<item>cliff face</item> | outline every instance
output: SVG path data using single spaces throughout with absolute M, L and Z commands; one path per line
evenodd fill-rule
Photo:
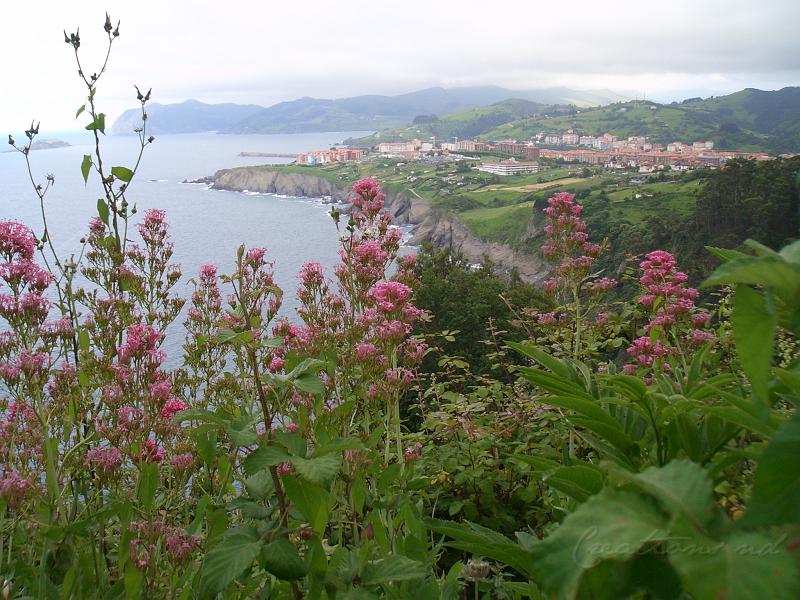
M 415 225 L 412 243 L 416 245 L 428 242 L 438 248 L 450 246 L 461 250 L 470 261 L 480 263 L 488 255 L 501 272 L 517 269 L 524 280 L 533 283 L 541 281 L 546 276 L 547 268 L 539 257 L 521 253 L 506 245 L 482 240 L 472 234 L 468 227 L 451 214 L 445 214 L 431 207 L 429 201 L 413 193 L 405 194 L 387 192 L 385 207 L 393 216 L 397 225 Z M 330 197 L 337 202 L 348 202 L 350 195 L 349 187 L 311 174 L 287 173 L 260 168 L 243 167 L 218 171 L 213 178 L 212 188 L 233 191 L 248 191 L 306 197 Z

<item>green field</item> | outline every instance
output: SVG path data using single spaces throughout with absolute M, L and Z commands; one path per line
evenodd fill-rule
M 628 173 L 608 173 L 594 166 L 586 172 L 579 166 L 555 167 L 533 175 L 501 177 L 470 170 L 452 163 L 441 165 L 381 158 L 362 164 L 342 163 L 313 167 L 292 165 L 282 166 L 265 166 L 260 168 L 313 175 L 348 186 L 360 178 L 369 176 L 377 178 L 386 190 L 429 199 L 434 209 L 453 215 L 466 224 L 474 234 L 484 240 L 499 242 L 522 248 L 536 247 L 535 238 L 542 233 L 536 222 L 544 219 L 540 209 L 545 208 L 547 199 L 558 191 L 574 192 L 585 205 L 590 226 L 593 217 L 604 220 L 603 229 L 615 223 L 639 224 L 652 216 L 684 215 L 693 208 L 696 194 L 702 183 L 702 177 L 672 174 L 661 176 L 667 180 L 635 184 L 630 181 L 640 176 Z

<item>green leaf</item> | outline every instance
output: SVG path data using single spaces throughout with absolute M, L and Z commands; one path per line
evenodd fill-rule
M 269 470 L 264 469 L 245 479 L 244 484 L 249 496 L 259 500 L 263 500 L 272 496 L 275 491 L 274 482 L 271 474 Z
M 278 446 L 261 446 L 247 456 L 244 462 L 244 467 L 246 472 L 252 474 L 268 467 L 275 466 L 290 461 L 290 455 L 282 448 Z
M 752 494 L 742 525 L 749 526 L 767 526 L 787 523 L 800 524 L 800 447 L 800 411 L 794 417 L 780 428 L 762 454 L 755 473 Z
M 574 379 L 574 371 L 564 362 L 548 354 L 536 346 L 510 341 L 505 341 L 506 345 L 527 357 L 539 363 L 555 374 L 565 379 Z
M 99 113 L 93 122 L 87 125 L 86 125 L 85 129 L 91 131 L 97 130 L 104 134 L 105 132 L 105 113 Z
M 76 119 L 85 111 L 86 107 L 87 106 L 83 105 L 77 109 L 75 116 Z
M 780 250 L 779 255 L 785 259 L 788 262 L 795 264 L 800 264 L 800 239 L 786 246 Z
M 756 257 L 737 258 L 721 265 L 701 284 L 705 287 L 723 284 L 739 284 L 760 285 L 788 291 L 797 291 L 800 287 L 800 265 L 791 264 L 779 256 L 762 256 Z
M 663 467 L 651 466 L 635 476 L 624 473 L 622 475 L 654 497 L 674 515 L 682 513 L 690 517 L 697 525 L 705 525 L 709 523 L 714 513 L 715 503 L 712 491 L 712 484 L 705 471 L 699 464 L 686 460 L 674 460 Z
M 305 372 L 291 380 L 294 386 L 303 391 L 315 395 L 321 395 L 324 391 L 324 387 L 319 377 L 313 373 Z
M 598 468 L 588 465 L 576 465 L 561 467 L 551 474 L 545 477 L 544 481 L 552 487 L 573 498 L 579 502 L 583 502 L 591 496 L 601 491 L 603 486 L 603 474 Z
M 114 166 L 111 170 L 112 175 L 116 178 L 128 184 L 132 179 L 134 174 L 132 170 L 126 167 L 122 166 Z
M 214 465 L 216 461 L 217 444 L 217 432 L 205 430 L 198 428 L 192 432 L 192 436 L 195 440 L 198 449 L 198 453 L 204 464 L 210 467 Z
M 296 580 L 305 576 L 307 572 L 307 568 L 305 563 L 300 557 L 297 549 L 287 538 L 280 538 L 265 547 L 263 553 L 264 565 L 265 569 L 280 579 L 285 580 Z
M 81 352 L 88 352 L 90 347 L 90 343 L 88 331 L 85 329 L 81 328 L 79 336 L 79 344 Z
M 532 576 L 532 554 L 519 544 L 513 542 L 505 536 L 495 531 L 473 523 L 462 523 L 429 518 L 422 520 L 430 529 L 436 532 L 453 538 L 454 542 L 447 542 L 448 546 L 501 562 L 527 576 Z
M 84 155 L 81 165 L 81 172 L 85 182 L 85 185 L 88 181 L 88 177 L 91 169 L 93 165 L 92 159 L 90 155 Z
M 705 250 L 725 262 L 739 258 L 748 258 L 750 255 L 744 253 L 739 251 L 725 248 L 721 248 L 709 246 L 705 246 Z
M 763 293 L 744 285 L 737 285 L 735 294 L 734 306 L 731 318 L 738 358 L 743 370 L 751 384 L 754 394 L 763 402 L 767 402 L 768 394 L 769 371 L 773 355 L 775 329 L 777 324 L 777 317 L 767 302 Z
M 240 346 L 248 344 L 254 339 L 252 331 L 248 330 L 240 332 L 236 332 L 229 329 L 221 329 L 214 338 L 216 342 L 221 344 L 225 343 L 229 343 L 236 346 Z
M 178 424 L 188 421 L 194 421 L 217 424 L 221 427 L 228 426 L 229 420 L 224 417 L 206 409 L 196 408 L 190 408 L 183 411 L 177 412 L 173 418 L 173 423 Z
M 243 415 L 233 421 L 226 427 L 226 431 L 233 445 L 238 447 L 245 446 L 251 446 L 258 443 L 259 438 L 254 426 L 258 419 L 247 415 Z
M 339 470 L 341 463 L 341 456 L 334 454 L 326 454 L 319 457 L 308 459 L 297 457 L 291 457 L 291 463 L 300 475 L 311 482 L 325 486 L 330 482 Z
M 100 218 L 105 225 L 109 225 L 109 216 L 110 214 L 108 206 L 102 198 L 98 198 L 97 203 L 97 208 L 98 214 Z
M 143 576 L 142 572 L 132 564 L 128 564 L 125 570 L 124 577 L 124 582 L 125 596 L 126 600 L 132 600 L 139 599 L 141 595 Z
M 361 579 L 362 585 L 367 586 L 378 585 L 398 581 L 406 581 L 420 579 L 426 576 L 428 571 L 424 564 L 401 555 L 394 554 L 379 560 L 367 562 L 362 572 Z
M 151 462 L 145 462 L 141 465 L 137 487 L 137 497 L 142 506 L 148 511 L 152 509 L 156 491 L 160 482 L 158 464 Z
M 623 560 L 635 555 L 644 544 L 665 539 L 669 536 L 666 519 L 653 499 L 629 490 L 616 490 L 607 487 L 601 493 L 591 497 L 566 518 L 562 524 L 548 537 L 534 547 L 535 569 L 539 576 L 538 580 L 546 591 L 561 598 L 574 598 L 583 574 L 601 562 L 608 559 Z
M 316 533 L 322 534 L 327 524 L 329 513 L 329 493 L 318 485 L 289 476 L 283 476 L 282 481 L 287 495 L 297 509 L 309 523 Z
M 685 583 L 685 590 L 694 598 L 702 599 L 749 600 L 788 598 L 800 598 L 797 568 L 788 554 L 782 547 L 783 542 L 761 534 L 749 533 L 735 533 L 724 542 L 707 539 L 679 538 L 668 545 L 670 561 L 681 575 Z
M 248 527 L 241 527 L 226 531 L 219 543 L 208 552 L 201 568 L 200 588 L 205 592 L 215 595 L 223 590 L 249 567 L 257 557 L 262 548 L 262 544 L 255 529 Z

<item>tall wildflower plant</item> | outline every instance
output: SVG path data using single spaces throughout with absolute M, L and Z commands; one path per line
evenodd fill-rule
M 301 305 L 299 312 L 305 326 L 296 329 L 286 323 L 287 347 L 313 355 L 335 358 L 335 366 L 329 373 L 326 384 L 329 395 L 327 407 L 332 413 L 342 434 L 357 432 L 366 437 L 372 433 L 373 417 L 385 414 L 385 462 L 394 454 L 402 465 L 404 452 L 401 439 L 399 412 L 400 398 L 415 380 L 415 370 L 428 346 L 410 335 L 414 322 L 426 315 L 411 302 L 415 256 L 399 257 L 400 231 L 390 225 L 392 217 L 383 210 L 385 196 L 374 178 L 359 180 L 353 187 L 352 211 L 340 240 L 340 261 L 334 270 L 334 280 L 327 278 L 319 264 L 307 263 L 301 271 L 298 295 Z M 397 269 L 390 278 L 387 272 L 394 263 Z M 334 221 L 340 226 L 340 215 L 334 211 Z M 393 439 L 394 451 L 390 449 Z
M 600 273 L 591 271 L 595 262 L 604 250 L 604 246 L 589 241 L 585 223 L 581 217 L 582 206 L 576 202 L 573 194 L 559 192 L 550 198 L 544 211 L 548 220 L 544 230 L 547 239 L 540 252 L 554 265 L 552 276 L 544 282 L 544 288 L 555 295 L 572 320 L 571 355 L 577 359 L 583 352 L 584 334 L 589 325 L 588 320 L 594 306 L 587 299 L 607 292 L 617 284 L 616 280 L 606 277 L 600 277 Z M 559 316 L 554 313 L 545 313 L 538 316 L 539 325 L 548 326 L 556 324 Z M 604 315 L 600 314 L 595 319 L 601 326 L 604 322 Z
M 632 361 L 624 366 L 625 372 L 630 374 L 641 373 L 649 382 L 654 375 L 672 372 L 672 362 L 681 365 L 685 371 L 693 353 L 701 346 L 714 342 L 716 338 L 708 329 L 711 317 L 708 312 L 698 309 L 694 303 L 700 295 L 697 290 L 687 285 L 688 276 L 678 269 L 674 256 L 664 251 L 659 250 L 648 253 L 640 265 L 642 272 L 639 282 L 644 292 L 637 301 L 648 313 L 649 321 L 644 327 L 644 335 L 635 339 L 627 351 Z

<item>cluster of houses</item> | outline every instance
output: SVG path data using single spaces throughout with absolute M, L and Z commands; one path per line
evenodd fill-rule
M 532 140 L 524 143 L 513 140 L 500 140 L 492 143 L 469 139 L 446 142 L 412 140 L 378 143 L 374 149 L 380 155 L 412 160 L 426 158 L 433 154 L 446 158 L 455 158 L 459 152 L 487 152 L 510 155 L 513 159 L 481 163 L 477 169 L 500 175 L 538 172 L 537 159 L 544 158 L 616 168 L 638 168 L 642 173 L 667 168 L 679 170 L 701 167 L 718 167 L 731 158 L 770 159 L 769 155 L 761 153 L 728 152 L 714 151 L 714 141 L 701 141 L 686 143 L 677 141 L 664 145 L 651 142 L 646 136 L 617 137 L 608 133 L 600 136 L 581 135 L 570 129 L 562 133 L 540 133 Z M 297 155 L 296 164 L 312 165 L 361 160 L 365 154 L 365 149 L 343 147 L 309 152 Z
M 334 162 L 356 161 L 361 159 L 364 155 L 365 151 L 359 148 L 334 148 L 327 150 L 318 150 L 310 151 L 306 153 L 298 154 L 295 159 L 295 164 L 310 165 L 326 164 Z

